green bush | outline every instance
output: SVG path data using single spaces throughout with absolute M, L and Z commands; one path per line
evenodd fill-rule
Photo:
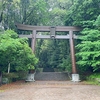
M 38 68 L 37 67 L 36 72 L 43 72 L 43 68 Z
M 2 78 L 2 83 L 4 84 L 8 84 L 9 82 L 8 78 Z
M 9 82 L 13 82 L 17 80 L 19 76 L 18 75 L 17 73 L 3 73 L 3 78 L 8 78 Z
M 95 84 L 100 84 L 100 73 L 95 73 L 87 77 L 87 81 L 90 81 L 94 83 Z
M 18 80 L 22 80 L 26 78 L 26 76 L 28 73 L 28 71 L 19 71 L 17 72 L 7 73 L 3 73 L 3 78 L 8 78 L 9 82 L 13 82 Z
M 18 71 L 17 73 L 18 77 L 18 80 L 22 80 L 27 78 L 26 77 L 28 73 L 28 71 Z

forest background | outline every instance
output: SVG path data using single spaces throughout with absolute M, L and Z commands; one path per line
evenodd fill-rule
M 9 29 L 8 33 L 15 33 L 10 30 L 14 31 L 18 34 L 31 34 L 31 32 L 27 31 L 21 31 L 16 29 L 15 23 L 19 23 L 28 25 L 41 26 L 78 26 L 83 28 L 84 29 L 80 32 L 75 32 L 74 34 L 81 36 L 79 40 L 74 40 L 76 56 L 77 68 L 79 73 L 86 72 L 100 72 L 100 0 L 0 0 L 0 32 L 1 40 L 4 39 L 1 34 L 6 32 L 5 31 Z M 70 51 L 69 40 L 60 40 L 52 39 L 48 40 L 38 39 L 36 42 L 36 49 L 34 58 L 36 62 L 33 65 L 35 64 L 36 69 L 40 68 L 44 68 L 44 71 L 53 71 L 55 68 L 55 71 L 67 71 L 71 73 L 71 64 Z M 26 60 L 31 62 L 30 58 L 28 55 L 29 59 L 21 59 L 20 57 L 20 61 L 16 60 L 18 58 L 19 60 L 19 56 L 18 56 L 16 57 L 13 55 L 15 59 L 13 62 L 11 57 L 13 57 L 9 55 L 13 54 L 8 50 L 6 54 L 7 54 L 12 62 L 10 71 L 26 70 L 27 69 L 25 66 L 24 62 L 21 65 L 21 61 L 26 61 Z M 9 63 L 7 61 L 4 51 L 0 51 L 0 68 L 3 72 L 8 70 Z M 24 41 L 25 45 L 23 48 L 27 45 L 26 44 L 30 46 L 30 44 L 31 40 L 30 40 L 25 39 L 16 41 L 17 43 L 21 41 Z M 4 47 L 1 41 L 0 42 L 0 50 L 5 49 Z M 51 34 L 47 32 L 42 32 L 42 33 L 39 32 L 38 34 Z M 60 33 L 55 33 L 58 34 L 69 34 L 64 32 L 58 32 Z M 13 42 L 13 39 L 10 42 L 12 46 Z M 18 36 L 14 36 L 16 37 L 10 37 L 12 38 L 18 38 Z M 27 67 L 31 65 L 27 64 Z M 37 57 L 38 59 L 38 64 L 37 61 Z M 5 38 L 6 40 L 9 38 Z M 25 54 L 25 52 L 22 53 Z M 14 52 L 15 53 L 16 49 Z M 14 62 L 19 62 L 17 63 Z

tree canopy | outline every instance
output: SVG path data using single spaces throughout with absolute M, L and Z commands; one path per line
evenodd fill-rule
M 78 60 L 77 64 L 81 66 L 84 66 L 84 69 L 91 67 L 92 67 L 95 72 L 96 70 L 100 69 L 100 59 L 99 61 L 100 57 L 100 40 L 99 39 L 100 35 L 100 31 L 95 29 L 84 29 L 82 32 L 83 35 L 80 39 L 83 41 L 75 47 L 79 48 L 77 49 L 79 50 L 77 54 L 76 54 L 78 58 Z
M 11 69 L 14 70 L 28 70 L 28 68 L 33 66 L 33 69 L 38 60 L 33 53 L 30 47 L 29 46 L 26 38 L 18 38 L 18 34 L 11 30 L 8 30 L 6 31 L 0 35 L 0 65 L 1 69 L 7 70 L 7 68 L 11 66 Z

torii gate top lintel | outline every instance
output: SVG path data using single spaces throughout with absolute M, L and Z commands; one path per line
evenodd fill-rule
M 16 24 L 17 28 L 21 30 L 31 30 L 29 31 L 36 30 L 38 32 L 49 32 L 51 28 L 55 28 L 56 33 L 57 32 L 61 32 L 72 31 L 80 31 L 82 29 L 80 27 L 74 26 L 36 26 L 28 25 L 20 24 Z

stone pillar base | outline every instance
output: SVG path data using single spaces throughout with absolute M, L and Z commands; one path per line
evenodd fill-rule
M 36 81 L 34 79 L 34 74 L 28 74 L 28 75 L 25 81 L 27 82 L 31 82 L 34 81 L 32 82 Z
M 72 81 L 75 82 L 80 82 L 79 74 L 72 74 Z

